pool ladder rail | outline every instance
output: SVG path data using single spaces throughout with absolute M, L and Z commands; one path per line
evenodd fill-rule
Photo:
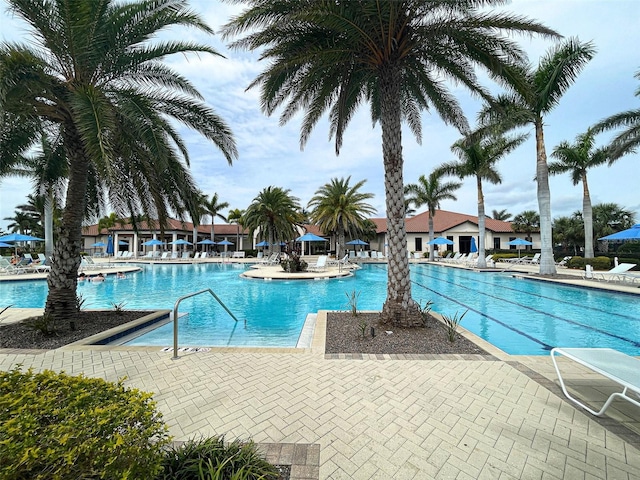
M 173 355 L 172 359 L 178 359 L 178 311 L 179 305 L 183 300 L 205 293 L 210 293 L 213 297 L 225 310 L 237 323 L 238 319 L 229 309 L 215 293 L 209 288 L 189 294 L 183 296 L 176 300 L 173 311 L 173 332 L 174 336 L 173 341 Z

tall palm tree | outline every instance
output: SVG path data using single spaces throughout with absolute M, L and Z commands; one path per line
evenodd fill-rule
M 275 251 L 279 251 L 279 242 L 293 239 L 296 233 L 295 226 L 301 224 L 301 219 L 299 199 L 290 195 L 290 190 L 286 190 L 279 187 L 269 186 L 261 191 L 254 199 L 244 214 L 244 226 L 249 229 L 250 237 L 258 229 L 271 245 L 275 245 Z
M 496 163 L 503 157 L 511 152 L 525 141 L 529 135 L 521 135 L 510 137 L 499 135 L 492 135 L 482 139 L 472 134 L 454 143 L 451 149 L 460 161 L 445 163 L 438 168 L 446 174 L 458 176 L 461 180 L 467 177 L 475 177 L 477 190 L 477 204 L 479 233 L 478 252 L 478 267 L 486 268 L 485 253 L 485 216 L 484 195 L 482 185 L 483 180 L 495 184 L 501 183 L 502 179 L 496 168 Z
M 237 229 L 236 248 L 239 249 L 240 247 L 240 229 L 244 227 L 244 215 L 245 211 L 240 209 L 236 209 L 230 210 L 227 215 L 227 221 L 232 224 L 237 224 Z
M 537 68 L 523 64 L 520 79 L 511 84 L 512 92 L 498 97 L 496 101 L 482 111 L 480 115 L 481 122 L 489 124 L 491 129 L 499 125 L 505 130 L 530 125 L 534 125 L 536 140 L 536 175 L 538 204 L 540 215 L 541 253 L 539 270 L 541 274 L 555 274 L 556 270 L 553 252 L 551 207 L 547 158 L 544 140 L 544 116 L 551 112 L 559 103 L 562 96 L 573 83 L 587 62 L 591 60 L 595 53 L 595 49 L 592 43 L 583 43 L 572 37 L 551 48 L 541 59 Z
M 628 110 L 608 117 L 600 121 L 591 128 L 595 134 L 605 131 L 622 128 L 622 131 L 616 135 L 609 145 L 609 161 L 613 162 L 623 156 L 630 153 L 634 153 L 640 145 L 640 108 L 638 109 Z M 640 87 L 635 92 L 636 97 L 640 97 Z M 640 80 L 640 71 L 633 75 Z
M 5 43 L 0 48 L 0 137 L 5 148 L 0 148 L 0 173 L 17 162 L 16 152 L 26 151 L 36 138 L 33 134 L 52 124 L 59 129 L 68 167 L 68 182 L 64 212 L 54 248 L 45 313 L 55 318 L 70 317 L 76 310 L 77 271 L 79 267 L 82 223 L 88 212 L 98 214 L 106 204 L 106 197 L 118 215 L 134 217 L 140 211 L 164 225 L 171 211 L 179 215 L 195 210 L 196 187 L 187 169 L 189 152 L 170 118 L 198 131 L 219 148 L 229 163 L 238 155 L 230 130 L 211 108 L 202 103 L 201 96 L 188 80 L 162 63 L 166 56 L 178 53 L 218 53 L 209 47 L 189 41 L 158 40 L 158 34 L 173 26 L 188 26 L 212 35 L 212 30 L 180 0 L 147 0 L 125 3 L 108 0 L 65 0 L 7 0 L 11 12 L 27 22 L 31 30 L 30 43 L 14 44 Z
M 506 210 L 508 209 L 503 209 L 499 211 L 494 209 L 495 210 L 492 210 L 491 218 L 495 220 L 504 221 L 509 221 L 512 217 L 513 215 Z
M 211 217 L 211 240 L 214 241 L 214 234 L 215 236 L 214 228 L 215 218 L 218 217 L 227 223 L 227 218 L 220 212 L 229 207 L 229 202 L 220 202 L 219 199 L 218 194 L 214 193 L 210 200 L 204 199 L 203 204 L 204 213 Z
M 556 146 L 550 155 L 558 161 L 549 163 L 548 167 L 550 175 L 570 172 L 573 185 L 577 185 L 581 182 L 583 186 L 583 201 L 582 212 L 584 224 L 584 258 L 594 258 L 593 225 L 592 207 L 587 178 L 587 170 L 603 164 L 608 161 L 609 149 L 605 148 L 594 149 L 595 140 L 593 130 L 588 130 L 587 132 L 577 136 L 575 143 L 571 144 L 565 141 Z
M 5 217 L 4 220 L 11 221 L 6 227 L 12 232 L 16 232 L 22 234 L 31 234 L 37 222 L 33 215 L 28 212 L 20 210 L 15 210 L 13 217 Z
M 512 227 L 515 232 L 521 232 L 525 233 L 527 238 L 530 239 L 532 238 L 532 233 L 540 229 L 541 219 L 540 215 L 535 211 L 531 210 L 527 210 L 515 216 L 512 222 Z
M 413 134 L 421 140 L 420 111 L 432 107 L 446 123 L 464 131 L 469 127 L 460 106 L 444 80 L 466 87 L 476 94 L 487 97 L 476 76 L 479 67 L 495 79 L 506 80 L 513 72 L 509 64 L 524 61 L 525 55 L 509 34 L 538 32 L 547 35 L 555 35 L 554 31 L 521 16 L 488 12 L 480 7 L 503 4 L 502 0 L 404 0 L 388 1 L 372 0 L 302 1 L 276 0 L 234 0 L 238 3 L 248 3 L 250 7 L 225 26 L 225 37 L 247 34 L 233 43 L 232 47 L 261 51 L 261 58 L 268 61 L 268 66 L 249 86 L 260 86 L 262 109 L 269 116 L 282 106 L 281 124 L 291 120 L 300 110 L 305 112 L 301 130 L 301 147 L 305 145 L 315 125 L 327 112 L 337 154 L 341 148 L 346 127 L 361 104 L 370 103 L 372 120 L 381 126 L 389 245 L 388 294 L 382 310 L 382 320 L 407 326 L 422 324 L 420 306 L 411 298 L 403 190 L 402 121 L 406 121 Z
M 600 238 L 616 232 L 631 228 L 635 223 L 635 216 L 633 212 L 615 203 L 601 203 L 593 206 L 593 225 L 595 238 Z
M 434 238 L 434 225 L 433 220 L 436 214 L 436 210 L 440 208 L 440 203 L 445 200 L 458 200 L 453 192 L 461 187 L 462 183 L 458 182 L 442 182 L 445 173 L 436 169 L 427 177 L 421 175 L 416 184 L 408 184 L 405 188 L 405 193 L 409 202 L 414 204 L 417 209 L 426 204 L 429 212 L 429 241 L 431 242 Z M 434 258 L 434 245 L 430 243 L 430 254 L 429 258 L 432 262 Z
M 584 231 L 582 219 L 575 215 L 555 218 L 553 222 L 553 238 L 555 244 L 561 244 L 564 250 L 573 249 L 574 255 L 578 255 L 578 247 L 583 241 L 583 235 Z
M 375 196 L 370 193 L 362 193 L 358 190 L 366 183 L 365 179 L 350 187 L 349 183 L 351 176 L 345 178 L 334 178 L 328 183 L 319 188 L 309 202 L 308 206 L 311 210 L 310 216 L 312 221 L 318 225 L 323 232 L 336 234 L 336 258 L 340 258 L 342 253 L 345 249 L 345 233 L 353 234 L 362 227 L 367 215 L 373 215 L 376 210 L 365 201 L 371 199 Z

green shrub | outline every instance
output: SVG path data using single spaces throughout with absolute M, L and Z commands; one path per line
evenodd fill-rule
M 302 259 L 296 253 L 292 253 L 289 257 L 281 261 L 281 266 L 285 272 L 302 272 L 306 271 L 308 266 L 307 262 Z
M 575 256 L 569 260 L 567 265 L 569 268 L 580 269 L 584 270 L 586 265 L 588 264 L 592 266 L 593 270 L 609 270 L 611 267 L 611 259 L 607 257 L 601 256 L 593 258 L 586 258 Z
M 161 472 L 157 477 L 158 480 L 216 480 L 231 479 L 256 480 L 260 479 L 269 480 L 276 480 L 279 476 L 279 472 L 275 466 L 267 462 L 258 452 L 256 446 L 253 442 L 243 442 L 238 440 L 225 445 L 224 436 L 195 440 L 191 440 L 167 450 Z
M 163 455 L 162 448 L 169 442 L 167 430 L 149 394 L 124 387 L 122 381 L 115 383 L 79 376 L 72 376 L 47 370 L 36 374 L 30 370 L 23 374 L 18 367 L 9 372 L 0 372 L 0 478 L 7 480 L 28 479 L 153 479 L 160 470 Z

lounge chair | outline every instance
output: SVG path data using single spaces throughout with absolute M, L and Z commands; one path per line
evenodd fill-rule
M 244 250 L 242 251 L 234 251 L 232 255 L 232 258 L 245 258 L 245 252 Z
M 15 265 L 11 264 L 8 260 L 4 258 L 0 258 L 0 272 L 8 274 L 16 274 L 25 273 L 28 271 L 22 267 L 18 267 Z
M 462 254 L 458 257 L 459 258 L 453 260 L 453 263 L 460 264 L 464 264 L 467 260 L 467 258 L 468 254 L 466 253 Z
M 307 270 L 316 272 L 319 271 L 324 271 L 326 268 L 328 257 L 327 255 L 322 255 L 318 257 L 318 258 L 315 265 L 308 265 Z
M 42 253 L 37 253 L 38 257 L 41 263 L 41 264 L 45 264 L 47 261 L 47 257 Z
M 637 265 L 630 263 L 622 263 L 606 272 L 593 272 L 593 279 L 597 280 L 614 281 L 621 281 L 624 279 L 620 276 Z
M 595 416 L 602 416 L 615 398 L 620 398 L 640 407 L 640 369 L 640 360 L 613 349 L 605 348 L 553 348 L 550 353 L 562 390 L 566 397 Z M 612 393 L 598 412 L 570 395 L 567 390 L 556 359 L 556 355 L 562 355 L 608 378 L 623 387 L 622 392 Z M 635 398 L 629 395 L 629 391 L 634 394 Z
M 163 252 L 160 257 L 160 260 L 167 260 L 169 255 L 169 252 Z
M 384 260 L 385 258 L 385 256 L 383 252 L 378 251 L 377 254 L 377 259 Z
M 539 260 L 541 255 L 541 253 L 537 253 L 532 257 L 525 257 L 521 263 L 524 264 L 536 265 L 539 264 Z
M 208 253 L 206 252 L 202 252 L 200 256 L 201 261 L 202 260 L 207 259 L 208 255 Z
M 199 260 L 200 258 L 201 253 L 200 252 L 196 252 L 194 255 L 193 259 L 195 260 Z
M 563 259 L 557 262 L 556 261 L 556 266 L 561 267 L 566 267 L 570 259 L 571 261 L 572 256 L 564 256 Z

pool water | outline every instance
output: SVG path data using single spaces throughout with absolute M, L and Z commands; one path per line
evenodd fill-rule
M 238 275 L 247 267 L 241 264 L 186 264 L 182 265 L 150 265 L 120 281 L 110 275 L 104 283 L 79 283 L 78 292 L 84 300 L 84 308 L 113 308 L 114 303 L 122 304 L 127 309 L 172 308 L 178 297 L 210 287 L 241 322 L 236 322 L 207 294 L 184 300 L 180 305 L 180 314 L 187 313 L 180 321 L 179 340 L 181 346 L 246 346 L 295 347 L 307 314 L 321 309 L 348 310 L 348 293 L 357 292 L 359 310 L 380 310 L 386 296 L 386 264 L 366 265 L 352 277 L 328 280 L 268 281 L 242 278 Z M 467 312 L 461 325 L 510 354 L 543 355 L 555 346 L 572 347 L 609 347 L 634 355 L 640 355 L 640 297 L 636 296 L 514 278 L 506 273 L 482 273 L 433 265 L 411 265 L 412 297 L 423 304 L 432 299 L 434 311 L 451 316 Z M 47 289 L 45 281 L 0 282 L 0 304 L 26 308 L 44 306 Z M 132 345 L 172 345 L 173 324 L 167 324 L 128 343 Z

